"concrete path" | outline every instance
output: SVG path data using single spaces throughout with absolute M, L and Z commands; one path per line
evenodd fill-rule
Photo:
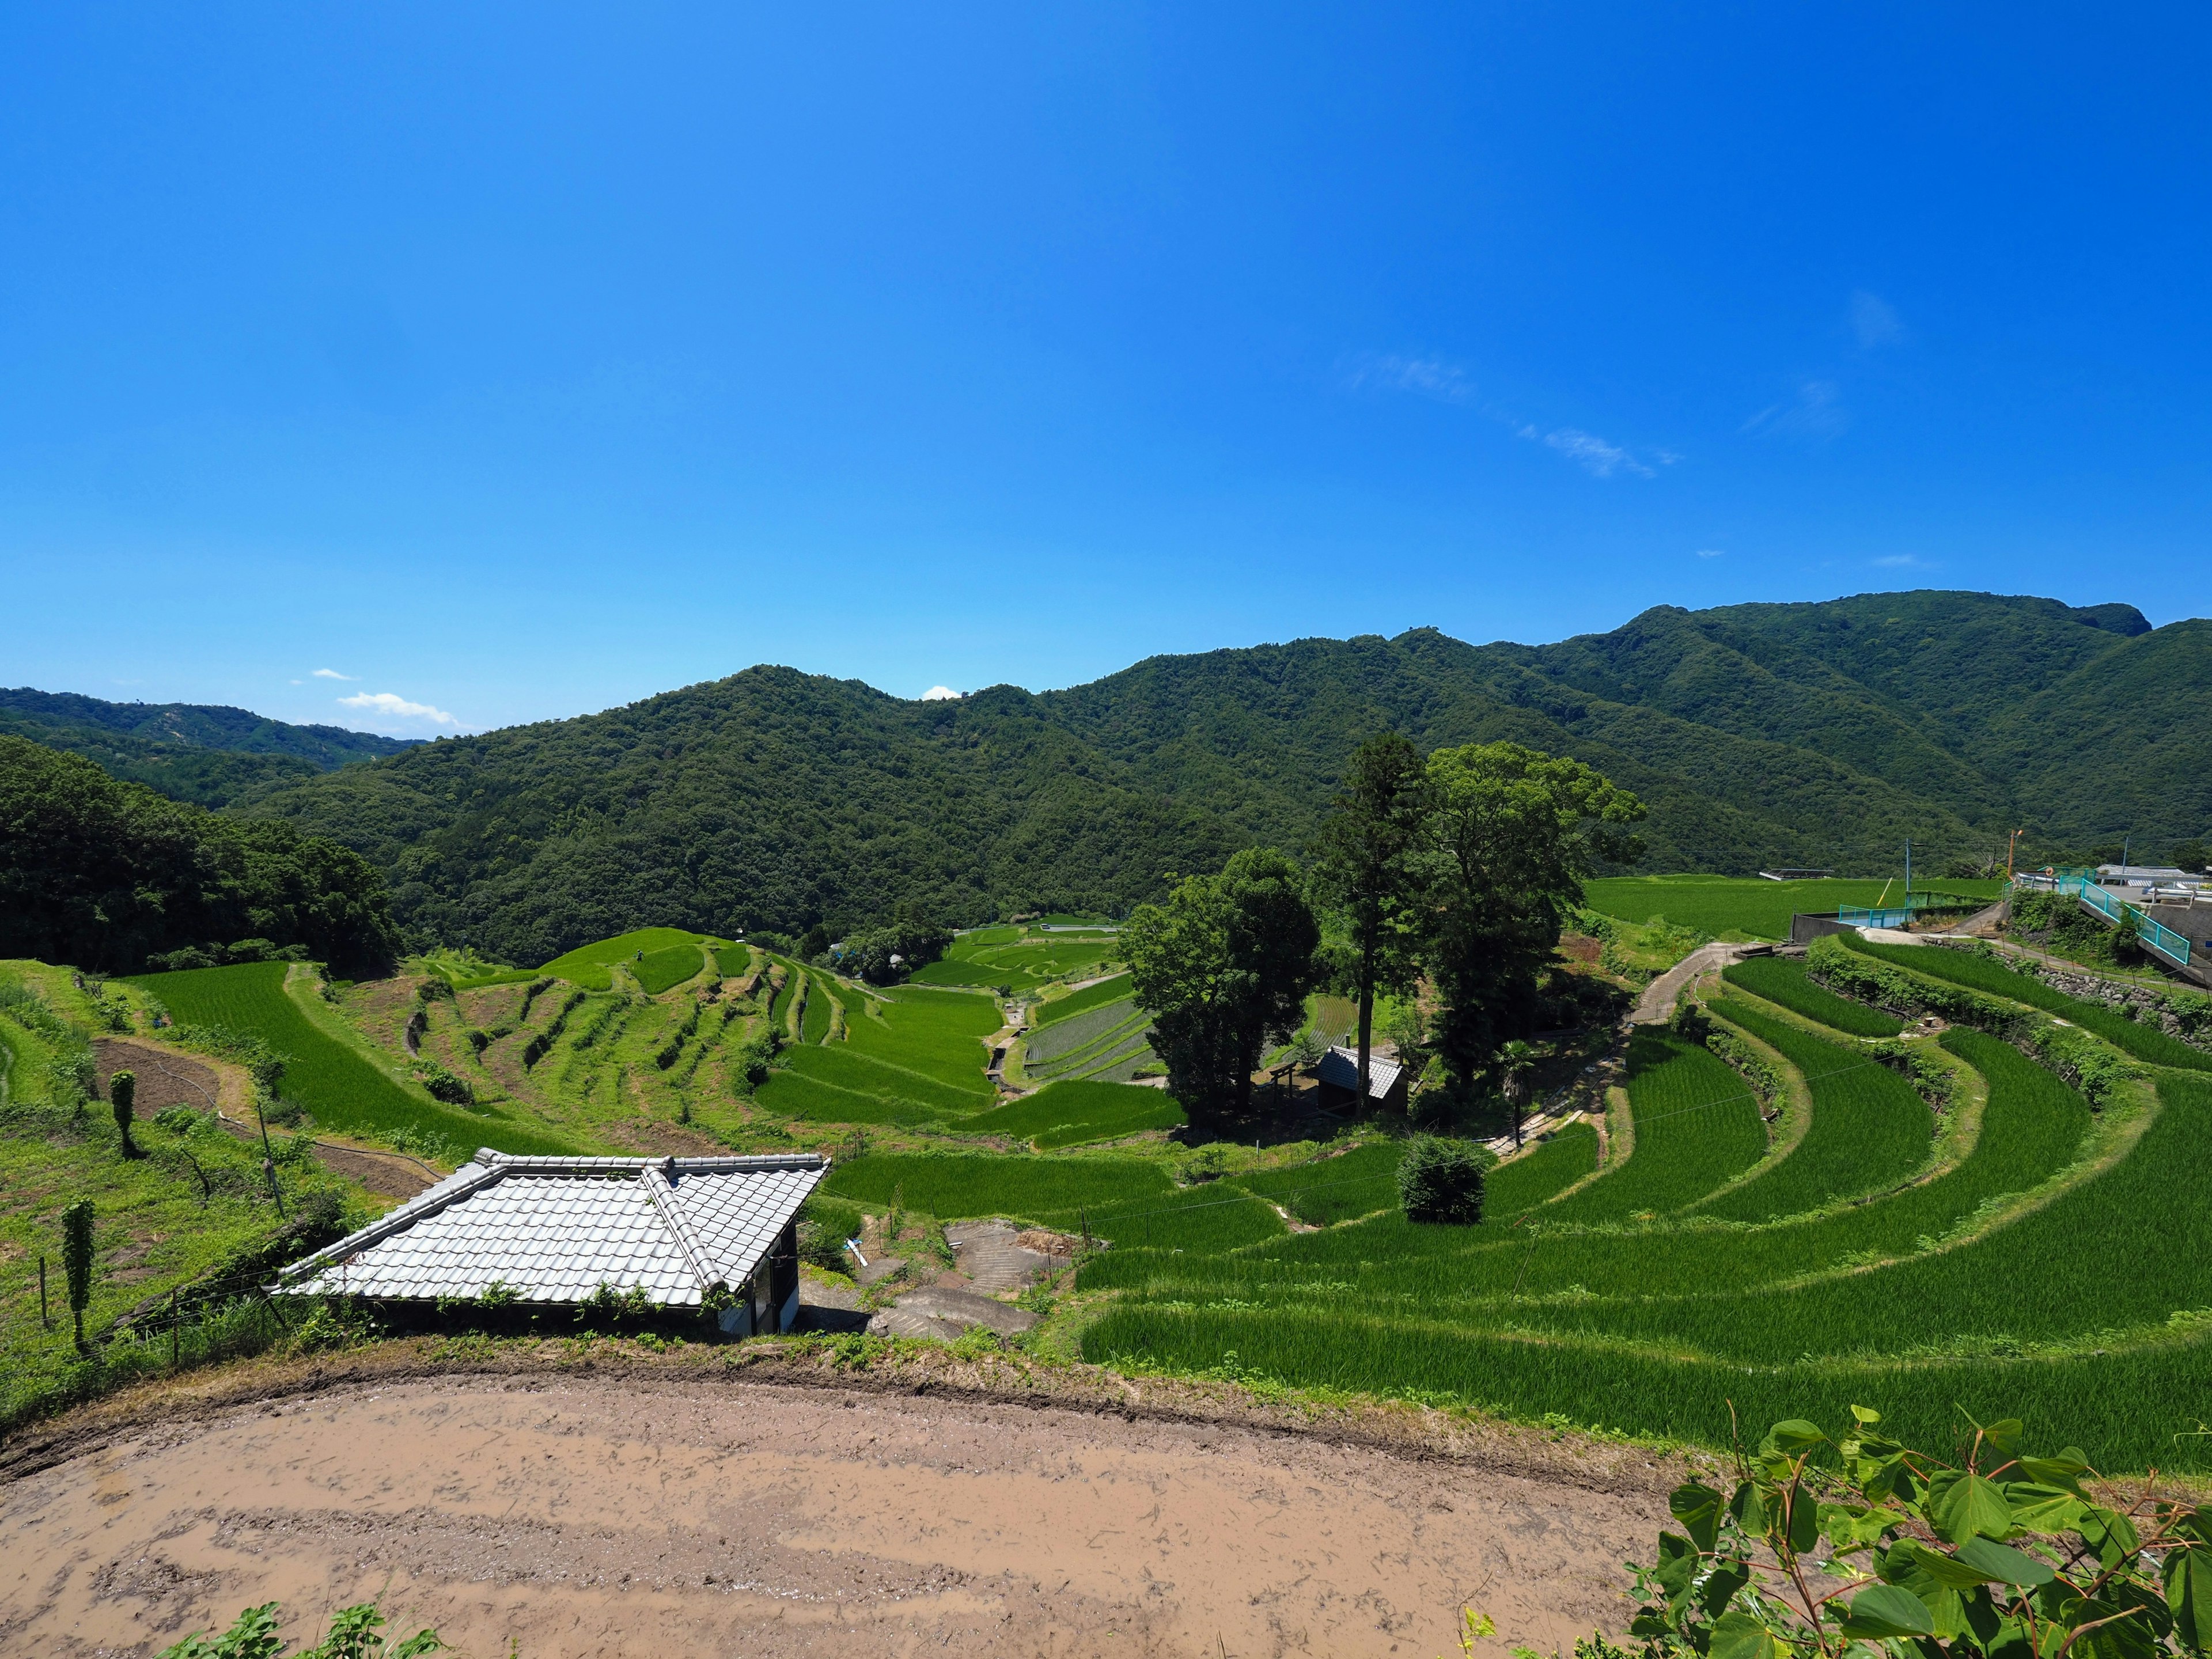
M 1667 1023 L 1672 1017 L 1676 1001 L 1692 980 L 1705 971 L 1717 969 L 1747 955 L 1771 953 L 1775 946 L 1763 943 L 1714 943 L 1699 947 L 1651 982 L 1644 992 L 1629 1019 L 1632 1024 L 1658 1024 Z

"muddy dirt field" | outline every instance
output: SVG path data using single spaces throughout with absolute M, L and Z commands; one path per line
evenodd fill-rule
M 1152 1419 L 1066 1407 L 768 1383 L 481 1376 L 357 1381 L 91 1437 L 71 1456 L 0 1486 L 0 1651 L 52 1656 L 149 1654 L 251 1603 L 281 1598 L 301 1641 L 330 1608 L 375 1595 L 410 1630 L 429 1622 L 464 1654 L 532 1659 L 606 1655 L 1401 1655 L 1449 1654 L 1462 1601 L 1496 1618 L 1496 1659 L 1522 1641 L 1547 1651 L 1625 1620 L 1623 1559 L 1648 1551 L 1665 1516 L 1665 1475 L 1655 1468 L 1559 1477 L 1233 1424 Z

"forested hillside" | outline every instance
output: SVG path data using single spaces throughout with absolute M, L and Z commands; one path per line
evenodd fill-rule
M 2212 739 L 2197 717 L 2212 687 L 2212 624 L 2187 621 L 2154 630 L 2133 607 L 1926 591 L 1692 612 L 1660 606 L 1611 631 L 1540 647 L 1466 644 L 1432 629 L 1152 659 L 1091 684 L 1038 695 L 1000 686 L 956 702 L 911 702 L 851 683 L 764 666 L 598 714 L 445 741 L 245 793 L 246 815 L 280 817 L 358 850 L 390 878 L 395 915 L 412 934 L 527 963 L 636 926 L 843 930 L 915 904 L 953 921 L 1056 907 L 1117 912 L 1161 892 L 1165 872 L 1210 869 L 1241 844 L 1305 845 L 1356 743 L 1392 726 L 1425 748 L 1504 737 L 1587 761 L 1649 804 L 1647 870 L 1747 872 L 1778 863 L 1889 872 L 1910 836 L 1924 870 L 2002 850 L 2004 830 L 2026 824 L 2036 858 L 2121 841 L 2153 855 L 2212 826 Z
M 249 957 L 295 948 L 347 974 L 382 972 L 393 963 L 398 941 L 380 875 L 355 852 L 283 822 L 224 817 L 167 799 L 144 786 L 112 779 L 86 759 L 0 734 L 0 958 L 30 958 L 106 971 L 137 972 L 155 954 L 190 949 L 208 960 L 228 960 L 234 945 Z
M 353 762 L 400 752 L 420 740 L 392 738 L 325 725 L 295 726 L 226 706 L 119 703 L 72 693 L 55 694 L 20 687 L 0 690 L 0 730 L 89 758 L 114 777 L 145 784 L 173 799 L 213 807 L 238 804 L 265 790 Z

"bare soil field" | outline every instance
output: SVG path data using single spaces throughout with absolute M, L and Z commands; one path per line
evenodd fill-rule
M 0 1486 L 0 1650 L 52 1656 L 149 1654 L 251 1603 L 281 1599 L 300 1641 L 334 1607 L 375 1596 L 406 1630 L 432 1623 L 464 1654 L 551 1656 L 1021 1654 L 1436 1656 L 1451 1651 L 1462 1602 L 1497 1620 L 1496 1656 L 1522 1641 L 1548 1651 L 1626 1620 L 1624 1559 L 1650 1552 L 1680 1468 L 1634 1449 L 1551 1443 L 1532 1431 L 1420 1431 L 1417 1414 L 1299 1431 L 1232 1402 L 1209 1421 L 1182 1397 L 1086 1372 L 1051 1394 L 1004 1397 L 821 1370 L 763 1382 L 773 1364 L 716 1377 L 636 1368 L 611 1375 L 527 1368 L 447 1374 L 371 1360 L 95 1409 L 10 1452 Z

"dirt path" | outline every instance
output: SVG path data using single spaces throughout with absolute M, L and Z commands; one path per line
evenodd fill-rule
M 1661 1471 L 1573 1477 L 1220 1423 L 1165 1420 L 1059 1407 L 830 1388 L 623 1377 L 474 1377 L 370 1380 L 168 1420 L 155 1414 L 0 1487 L 0 1650 L 47 1655 L 148 1654 L 249 1603 L 281 1598 L 301 1640 L 324 1610 L 374 1595 L 409 1624 L 431 1622 L 465 1654 L 524 1656 L 892 1654 L 1432 1655 L 1452 1650 L 1455 1610 L 1466 1600 L 1497 1619 L 1496 1659 L 1517 1641 L 1547 1650 L 1625 1620 L 1623 1558 L 1647 1552 L 1666 1516 Z

